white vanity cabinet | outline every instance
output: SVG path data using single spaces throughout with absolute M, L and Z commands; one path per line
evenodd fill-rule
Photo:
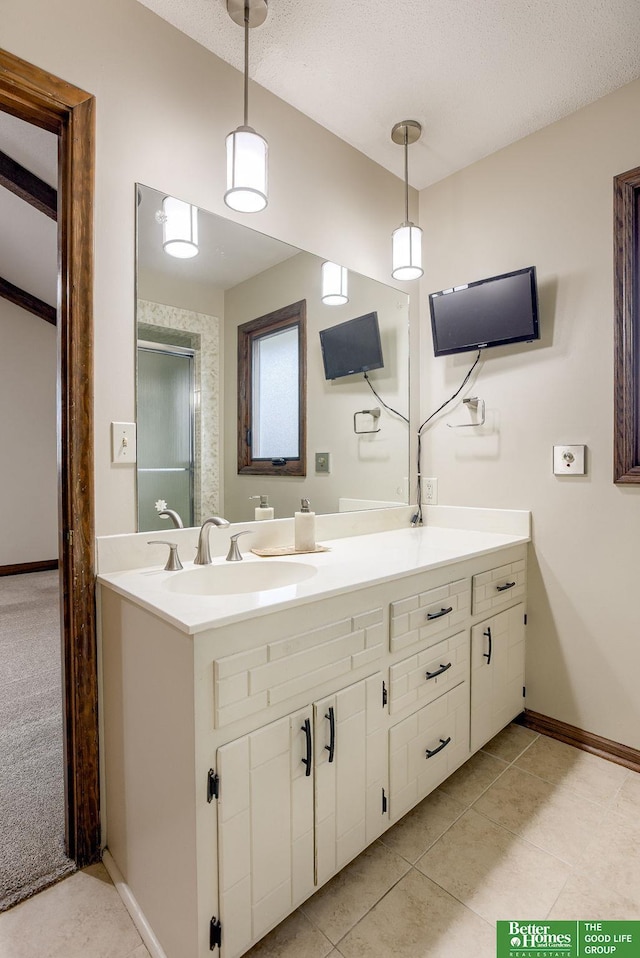
M 217 804 L 220 920 L 225 932 L 221 939 L 221 958 L 236 958 L 376 838 L 386 828 L 386 741 L 383 727 L 382 678 L 376 674 L 217 749 L 216 760 L 219 794 Z
M 107 861 L 119 870 L 139 927 L 151 927 L 159 958 L 204 958 L 219 947 L 220 958 L 238 958 L 441 782 L 522 709 L 523 635 L 526 542 L 519 541 L 469 557 L 449 558 L 421 571 L 413 569 L 308 599 L 189 629 L 106 580 L 100 591 L 103 696 L 102 728 Z M 490 630 L 492 645 L 489 663 L 486 632 Z M 405 537 L 413 549 L 420 534 Z M 498 590 L 518 574 L 517 585 Z
M 525 679 L 525 614 L 524 605 L 520 603 L 473 626 L 471 632 L 471 752 L 478 750 L 524 709 Z

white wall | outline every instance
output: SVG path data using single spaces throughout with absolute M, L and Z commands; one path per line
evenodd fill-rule
M 1 482 L 0 487 L 0 566 L 54 559 L 58 557 L 57 529 L 58 525 L 56 441 L 56 328 L 38 317 L 0 298 L 0 411 Z
M 639 749 L 640 745 L 640 650 L 638 616 L 640 488 L 616 487 L 612 481 L 613 364 L 612 177 L 640 164 L 640 82 L 636 82 L 422 192 L 419 219 L 426 233 L 424 303 L 429 292 L 532 264 L 537 266 L 540 292 L 542 340 L 537 344 L 487 350 L 479 375 L 466 394 L 485 398 L 489 425 L 483 431 L 447 429 L 446 422 L 469 421 L 469 414 L 460 406 L 427 433 L 422 474 L 438 477 L 440 503 L 532 509 L 534 545 L 531 552 L 527 676 L 527 707 Z M 427 308 L 422 316 L 424 373 L 421 402 L 423 418 L 457 387 L 475 354 L 433 359 Z M 553 444 L 584 443 L 588 446 L 588 476 L 555 478 L 551 466 Z
M 223 203 L 225 172 L 224 137 L 240 122 L 243 76 L 133 0 L 64 0 L 56 5 L 42 0 L 4 0 L 2 14 L 2 44 L 9 51 L 97 96 L 96 220 L 95 225 L 95 451 L 96 533 L 101 535 L 135 530 L 134 469 L 110 466 L 109 422 L 134 419 L 134 183 L 138 181 L 224 215 L 227 211 Z M 257 86 L 252 91 L 252 117 L 270 144 L 270 201 L 267 210 L 251 217 L 251 227 L 388 282 L 390 234 L 402 208 L 402 182 L 278 99 Z

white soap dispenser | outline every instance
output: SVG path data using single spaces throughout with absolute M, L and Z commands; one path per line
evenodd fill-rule
M 250 497 L 250 500 L 259 499 L 259 504 L 255 509 L 255 520 L 259 521 L 264 520 L 270 520 L 274 518 L 274 508 L 268 505 L 268 495 L 258 495 Z
M 296 552 L 314 552 L 316 548 L 315 535 L 315 513 L 310 510 L 310 500 L 304 497 L 301 501 L 301 508 L 299 512 L 295 512 L 294 517 L 294 548 Z

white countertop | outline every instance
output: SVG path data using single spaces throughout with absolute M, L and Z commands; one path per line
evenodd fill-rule
M 99 582 L 190 634 L 336 595 L 487 554 L 509 546 L 528 542 L 530 536 L 436 526 L 397 529 L 322 541 L 331 551 L 276 559 L 261 558 L 244 551 L 244 563 L 293 562 L 308 565 L 317 570 L 311 577 L 297 584 L 258 592 L 220 595 L 188 595 L 167 591 L 166 584 L 172 577 L 184 576 L 184 572 L 166 572 L 156 566 L 102 574 L 97 578 Z M 213 559 L 213 567 L 228 565 L 222 556 Z M 193 568 L 193 563 L 185 562 L 184 571 Z M 239 545 L 247 549 L 241 538 Z

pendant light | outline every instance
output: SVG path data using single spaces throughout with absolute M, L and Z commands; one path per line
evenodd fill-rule
M 404 146 L 405 220 L 392 234 L 392 277 L 397 280 L 406 281 L 416 279 L 423 275 L 421 250 L 422 230 L 409 221 L 408 204 L 408 145 L 414 143 L 420 138 L 422 129 L 419 122 L 412 120 L 405 120 L 395 125 L 392 130 L 391 137 L 394 143 Z
M 248 125 L 248 75 L 249 53 L 249 28 L 262 25 L 267 15 L 267 0 L 227 0 L 227 11 L 234 22 L 244 27 L 244 123 L 226 137 L 227 165 L 227 190 L 224 196 L 225 205 L 239 212 L 258 212 L 267 206 L 267 171 L 268 145 L 265 139 Z
M 322 264 L 321 270 L 322 280 L 322 302 L 326 305 L 343 305 L 348 303 L 348 273 L 346 268 L 331 262 L 327 261 Z
M 156 220 L 163 226 L 163 250 L 168 254 L 174 257 L 183 259 L 195 257 L 199 253 L 198 240 L 198 208 L 187 203 L 170 196 L 165 196 L 162 202 L 162 210 L 156 213 Z

